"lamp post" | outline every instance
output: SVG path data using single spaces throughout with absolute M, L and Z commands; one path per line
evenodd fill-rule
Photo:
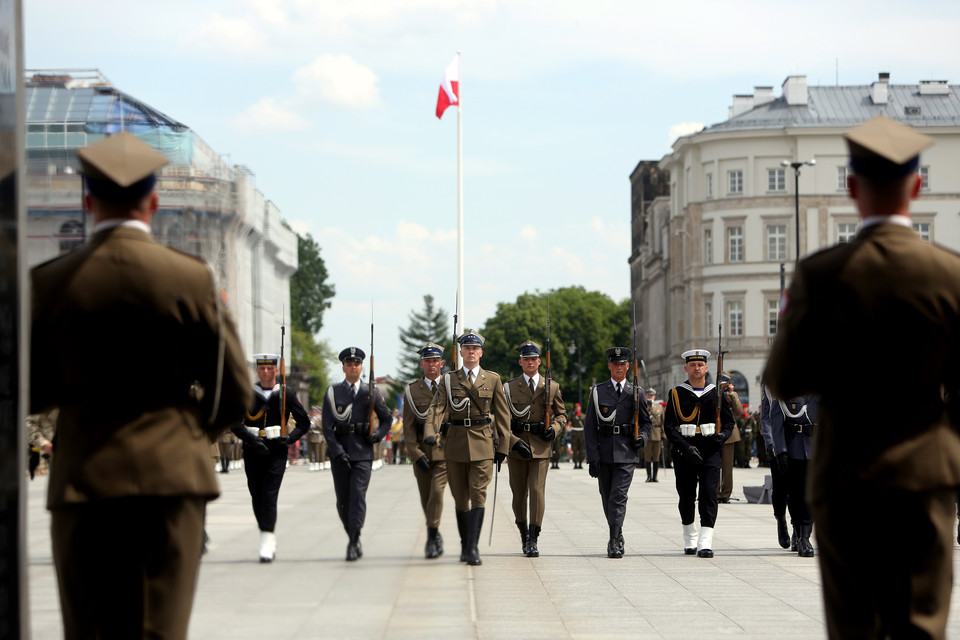
M 581 353 L 579 349 L 579 345 L 576 339 L 572 339 L 568 347 L 568 353 L 572 356 L 575 352 L 577 356 L 577 364 L 576 364 L 578 376 L 578 403 L 582 405 L 582 375 L 584 368 L 582 364 Z
M 812 159 L 807 161 L 797 162 L 793 162 L 785 160 L 781 161 L 780 165 L 786 167 L 788 166 L 793 168 L 795 173 L 795 241 L 796 245 L 795 259 L 795 263 L 799 261 L 800 249 L 799 203 L 799 184 L 800 168 L 806 165 L 811 166 L 816 165 L 816 160 Z

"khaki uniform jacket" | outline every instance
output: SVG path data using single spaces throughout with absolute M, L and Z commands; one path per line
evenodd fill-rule
M 499 375 L 481 368 L 472 388 L 462 368 L 455 372 L 447 373 L 440 377 L 441 385 L 430 406 L 424 436 L 439 436 L 441 424 L 465 419 L 478 420 L 489 417 L 493 420 L 489 424 L 468 426 L 451 425 L 446 435 L 439 438 L 439 446 L 444 449 L 443 454 L 446 460 L 456 462 L 466 462 L 493 459 L 495 450 L 507 455 L 511 446 L 517 440 L 509 431 L 510 414 Z M 469 415 L 465 406 L 463 410 L 456 410 L 451 405 L 445 384 L 446 378 L 450 379 L 452 400 L 458 405 L 470 397 Z
M 886 222 L 863 229 L 851 242 L 824 250 L 801 261 L 788 293 L 789 297 L 764 374 L 764 381 L 775 397 L 788 398 L 811 394 L 820 394 L 818 426 L 813 437 L 816 454 L 811 461 L 811 502 L 824 501 L 830 491 L 844 493 L 860 483 L 918 491 L 960 486 L 960 367 L 960 255 L 923 241 L 912 229 Z M 887 402 L 877 411 L 876 397 L 863 394 L 867 389 L 876 389 L 877 375 L 896 377 L 897 396 L 909 398 L 911 402 Z
M 649 406 L 648 411 L 651 420 L 650 441 L 661 441 L 663 434 L 662 430 L 664 417 L 664 407 L 657 401 L 653 401 Z
M 408 383 L 409 395 L 405 391 L 402 418 L 404 439 L 408 460 L 414 462 L 424 455 L 431 461 L 442 461 L 444 457 L 444 452 L 442 448 L 426 446 L 422 444 L 426 419 L 421 420 L 414 414 L 414 409 L 421 414 L 428 413 L 435 394 L 430 390 L 430 386 L 424 378 Z M 442 380 L 442 375 L 437 379 L 438 385 Z M 414 407 L 410 406 L 410 397 L 413 401 Z
M 545 401 L 546 385 L 544 375 L 539 377 L 537 388 L 532 396 L 523 376 L 521 375 L 507 383 L 514 410 L 523 412 L 529 405 L 530 411 L 526 416 L 519 418 L 511 414 L 511 426 L 517 423 L 534 422 L 544 422 L 545 416 Z M 551 425 L 554 430 L 556 438 L 563 438 L 566 421 L 565 406 L 563 402 L 559 384 L 551 378 L 550 387 Z M 528 432 L 514 432 L 515 436 L 525 441 L 530 447 L 534 458 L 548 458 L 552 456 L 551 448 L 553 443 L 544 439 L 541 435 L 532 435 Z M 509 456 L 520 459 L 520 454 L 512 451 Z
M 732 433 L 725 443 L 727 445 L 733 444 L 740 441 L 741 439 L 740 431 L 736 420 L 742 417 L 743 413 L 743 409 L 738 394 L 734 391 L 730 391 L 725 394 L 735 420 Z
M 145 231 L 117 226 L 95 234 L 87 244 L 73 252 L 40 265 L 32 270 L 31 412 L 39 412 L 55 406 L 60 408 L 55 445 L 57 462 L 51 468 L 47 507 L 53 509 L 72 504 L 129 496 L 182 496 L 217 497 L 219 490 L 210 456 L 210 444 L 222 430 L 242 419 L 251 399 L 250 376 L 232 320 L 221 306 L 211 272 L 202 261 L 158 244 Z

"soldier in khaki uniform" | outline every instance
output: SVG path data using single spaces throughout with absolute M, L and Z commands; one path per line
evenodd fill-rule
M 571 451 L 574 464 L 574 469 L 581 469 L 585 455 L 584 424 L 584 415 L 581 409 L 581 403 L 574 403 L 574 408 L 567 414 L 567 429 L 570 433 L 571 445 Z
M 663 442 L 663 436 L 662 432 L 664 409 L 656 400 L 656 391 L 653 387 L 646 389 L 646 400 L 651 422 L 650 438 L 644 447 L 644 456 L 647 475 L 646 482 L 659 482 L 657 477 Z
M 512 503 L 516 524 L 520 532 L 523 553 L 527 557 L 539 557 L 538 542 L 545 506 L 545 485 L 552 444 L 564 430 L 566 419 L 560 387 L 555 381 L 549 380 L 549 400 L 547 396 L 547 381 L 538 373 L 541 362 L 539 344 L 528 340 L 516 348 L 523 374 L 507 383 L 504 388 L 511 413 L 511 430 L 513 434 L 527 444 L 532 452 L 532 458 L 513 451 L 508 458 L 508 466 L 513 499 Z M 550 410 L 550 425 L 546 425 L 545 416 L 547 405 Z
M 310 418 L 311 425 L 307 435 L 308 457 L 310 461 L 308 471 L 319 471 L 325 468 L 324 462 L 326 445 L 323 438 L 321 412 L 317 411 L 312 411 Z
M 740 442 L 741 436 L 736 419 L 743 416 L 743 408 L 738 395 L 734 389 L 729 372 L 724 371 L 721 375 L 721 389 L 730 407 L 734 417 L 733 433 L 723 445 L 721 455 L 721 475 L 717 493 L 719 503 L 729 503 L 733 487 L 733 466 L 736 443 Z
M 425 424 L 431 403 L 439 387 L 439 378 L 443 365 L 443 346 L 430 342 L 418 351 L 423 377 L 405 386 L 402 423 L 408 459 L 414 462 L 413 469 L 427 526 L 427 539 L 425 547 L 425 557 L 432 560 L 443 554 L 443 541 L 439 529 L 442 514 L 444 490 L 447 484 L 447 474 L 443 448 L 423 445 Z
M 425 427 L 423 445 L 442 447 L 447 465 L 447 477 L 455 502 L 458 527 L 461 539 L 461 560 L 471 565 L 481 565 L 478 544 L 485 511 L 486 489 L 492 478 L 495 459 L 498 469 L 510 450 L 525 451 L 528 458 L 531 453 L 526 443 L 512 435 L 509 430 L 510 414 L 499 375 L 481 368 L 479 364 L 482 354 L 483 336 L 472 330 L 467 330 L 458 339 L 461 355 L 462 369 L 442 375 L 440 388 L 430 407 Z
M 773 397 L 789 398 L 816 393 L 820 398 L 808 494 L 814 519 L 828 633 L 831 638 L 945 638 L 952 590 L 956 499 L 960 478 L 960 275 L 960 255 L 923 240 L 912 228 L 909 202 L 920 194 L 919 153 L 934 141 L 910 127 L 879 116 L 845 133 L 851 157 L 848 190 L 862 222 L 856 236 L 849 242 L 830 247 L 800 261 L 784 302 L 779 327 L 763 377 Z M 911 402 L 872 402 L 876 395 L 894 387 L 874 384 L 878 370 L 896 375 L 896 395 Z
M 217 443 L 220 466 L 220 473 L 228 473 L 232 466 L 233 460 L 234 443 L 236 439 L 232 431 L 226 429 L 219 437 Z
M 160 245 L 150 236 L 150 223 L 159 206 L 155 172 L 169 160 L 130 133 L 118 133 L 77 151 L 85 184 L 84 208 L 92 212 L 94 229 L 87 243 L 71 252 L 40 265 L 32 270 L 31 414 L 60 407 L 55 441 L 56 461 L 51 466 L 47 505 L 51 512 L 51 537 L 65 638 L 186 638 L 203 546 L 206 503 L 220 494 L 209 448 L 221 431 L 242 418 L 251 396 L 249 376 L 235 328 L 221 302 L 212 271 L 203 261 Z M 126 347 L 130 356 L 117 363 L 116 345 Z

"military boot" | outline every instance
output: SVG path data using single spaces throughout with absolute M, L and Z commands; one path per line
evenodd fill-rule
M 527 523 L 517 520 L 515 522 L 517 526 L 519 531 L 522 544 L 522 551 L 526 556 L 528 551 L 528 527 Z
M 622 536 L 620 530 L 610 526 L 610 537 L 608 543 L 607 552 L 608 558 L 623 558 Z
M 778 536 L 778 541 L 780 546 L 785 549 L 790 548 L 794 550 L 791 546 L 791 541 L 789 532 L 787 526 L 785 515 L 776 515 Z
M 798 543 L 798 529 L 796 526 L 792 526 L 792 534 L 790 540 L 790 545 L 789 550 L 792 552 L 796 552 L 798 549 L 797 545 Z
M 461 543 L 461 547 L 460 562 L 467 562 L 467 551 L 469 547 L 469 511 L 456 511 L 456 517 Z
M 712 549 L 712 540 L 714 531 L 714 527 L 700 527 L 697 545 L 697 556 L 701 558 L 714 558 L 714 553 Z
M 812 525 L 801 525 L 799 528 L 799 532 L 797 540 L 797 552 L 799 557 L 814 557 L 815 553 L 814 549 L 809 539 L 812 532 Z
M 476 507 L 467 512 L 469 515 L 469 520 L 468 524 L 469 530 L 469 538 L 466 561 L 468 565 L 475 566 L 483 564 L 479 554 L 478 545 L 485 511 L 485 507 Z
M 354 561 L 358 560 L 360 556 L 359 548 L 359 532 L 351 532 L 349 535 L 349 539 L 346 551 L 346 561 Z
M 645 463 L 645 467 L 646 473 L 647 474 L 645 482 L 652 482 L 652 463 Z
M 657 476 L 660 463 L 655 460 L 652 464 L 652 482 L 659 482 Z
M 439 557 L 440 553 L 437 547 L 437 541 L 438 531 L 436 527 L 428 527 L 428 533 L 425 548 L 425 559 L 434 559 Z
M 525 555 L 532 558 L 539 557 L 539 553 L 537 544 L 539 535 L 541 528 L 539 525 L 531 524 L 529 527 L 529 532 L 526 541 L 526 545 Z
M 435 543 L 437 551 L 438 556 L 442 555 L 444 551 L 443 544 L 443 538 L 437 527 L 435 537 Z
M 682 524 L 684 553 L 686 555 L 693 555 L 697 553 L 697 541 L 699 532 L 696 523 L 692 523 L 690 524 Z

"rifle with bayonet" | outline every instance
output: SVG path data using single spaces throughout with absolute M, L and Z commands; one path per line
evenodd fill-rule
M 640 391 L 638 365 L 639 361 L 637 337 L 636 334 L 636 314 L 635 305 L 633 305 L 631 316 L 632 330 L 633 366 L 633 389 L 634 411 L 633 415 L 634 437 L 635 443 L 640 437 L 639 425 L 640 405 Z
M 457 355 L 458 351 L 457 346 L 457 329 L 459 305 L 459 290 L 457 293 L 457 298 L 455 302 L 455 312 L 453 316 L 453 337 L 451 347 L 451 355 L 452 371 L 456 371 L 458 368 L 458 360 Z
M 723 394 L 722 393 L 722 383 L 723 357 L 726 352 L 722 350 L 722 323 L 720 323 L 718 329 L 718 348 L 717 363 L 716 386 L 716 408 L 715 425 L 716 433 L 720 433 L 721 427 L 721 406 Z
M 281 436 L 287 436 L 287 430 L 286 392 L 285 369 L 285 360 L 284 356 L 285 340 L 285 306 L 282 312 L 281 334 L 280 357 L 280 367 L 281 419 L 280 425 L 281 429 Z
M 545 409 L 544 420 L 544 434 L 551 429 L 551 413 L 550 390 L 551 378 L 550 331 L 549 297 L 547 300 L 547 326 L 546 349 L 546 368 L 544 405 Z
M 374 371 L 374 324 L 371 310 L 371 342 L 369 358 L 369 407 L 368 412 L 369 428 L 368 435 L 373 438 L 374 430 L 375 407 L 376 381 Z

